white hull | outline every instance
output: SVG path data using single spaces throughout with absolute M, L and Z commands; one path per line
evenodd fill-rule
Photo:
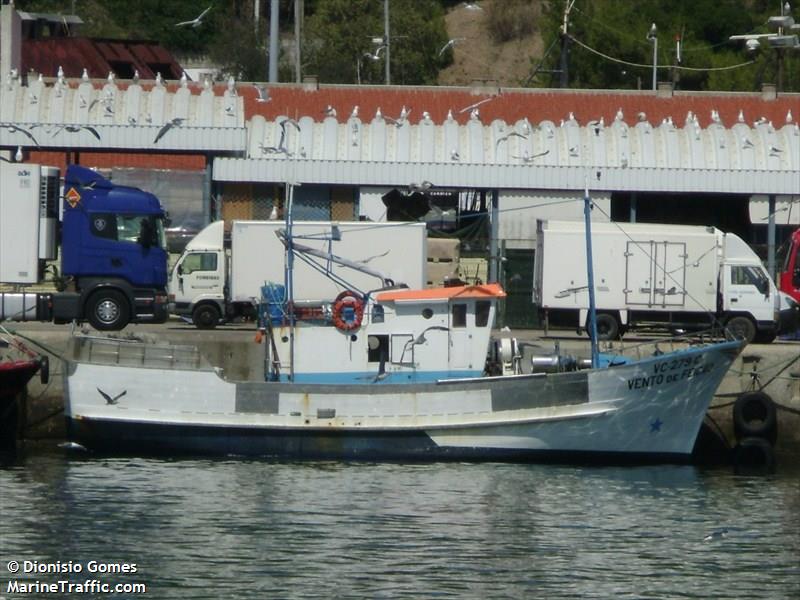
M 169 368 L 73 361 L 66 376 L 66 414 L 72 440 L 92 449 L 111 452 L 269 455 L 317 458 L 535 459 L 546 456 L 573 455 L 626 458 L 681 459 L 691 454 L 699 428 L 714 393 L 739 350 L 737 341 L 682 350 L 611 368 L 575 372 L 443 381 L 429 384 L 369 385 L 225 381 L 215 369 Z

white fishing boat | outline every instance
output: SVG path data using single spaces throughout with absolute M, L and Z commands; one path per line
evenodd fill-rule
M 286 230 L 288 277 L 285 286 L 266 285 L 261 343 L 253 346 L 265 368 L 258 380 L 233 380 L 217 365 L 207 364 L 195 348 L 76 336 L 74 352 L 66 373 L 66 414 L 71 441 L 101 452 L 242 455 L 335 459 L 396 460 L 569 460 L 573 459 L 679 461 L 688 459 L 713 394 L 743 344 L 737 340 L 673 346 L 634 347 L 634 355 L 598 354 L 594 343 L 591 363 L 557 354 L 538 356 L 524 366 L 520 346 L 512 339 L 491 339 L 497 304 L 506 294 L 498 284 L 444 287 L 416 290 L 393 287 L 366 292 L 346 291 L 330 302 L 311 305 L 294 302 L 291 295 L 291 264 L 295 253 L 302 255 L 305 249 L 292 239 L 290 220 Z

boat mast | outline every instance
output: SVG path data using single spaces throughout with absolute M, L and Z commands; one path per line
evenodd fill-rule
M 591 340 L 591 356 L 592 368 L 599 368 L 599 358 L 597 338 L 595 293 L 592 252 L 591 229 L 591 220 L 590 216 L 592 205 L 587 185 L 585 188 L 584 203 L 585 234 L 586 248 L 589 303 L 589 333 Z
M 292 227 L 293 223 L 293 206 L 294 184 L 287 181 L 286 188 L 286 212 L 285 216 L 286 224 L 286 232 L 285 249 L 286 253 L 285 266 L 286 308 L 287 306 L 289 325 L 289 372 L 288 377 L 289 381 L 294 381 L 294 334 L 295 320 L 293 298 L 293 270 L 294 256 Z

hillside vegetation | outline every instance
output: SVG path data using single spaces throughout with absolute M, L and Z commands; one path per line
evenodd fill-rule
M 800 50 L 777 51 L 764 42 L 759 52 L 747 53 L 743 43 L 729 40 L 730 35 L 768 31 L 767 17 L 781 13 L 781 0 L 575 0 L 569 15 L 568 87 L 631 89 L 651 87 L 654 44 L 646 38 L 652 24 L 657 24 L 659 81 L 670 80 L 680 89 L 733 91 L 759 89 L 763 82 L 778 82 L 781 63 L 784 91 L 800 91 Z M 561 77 L 562 38 L 560 34 L 566 0 L 390 0 L 392 84 L 408 85 L 467 85 L 476 80 L 489 80 L 505 86 L 558 87 Z M 86 36 L 158 40 L 178 56 L 205 55 L 225 72 L 246 80 L 266 80 L 269 0 L 258 0 L 259 20 L 255 22 L 254 0 L 169 0 L 16 0 L 19 10 L 58 13 L 76 12 L 85 22 Z M 383 0 L 306 0 L 302 30 L 302 74 L 315 74 L 320 82 L 381 84 L 385 81 L 385 52 L 380 41 L 384 33 Z M 282 81 L 293 81 L 294 0 L 280 0 L 280 20 L 283 42 L 279 73 Z M 211 9 L 199 27 L 175 25 L 196 17 L 209 5 Z

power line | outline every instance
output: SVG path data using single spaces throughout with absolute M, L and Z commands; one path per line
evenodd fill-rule
M 675 65 L 657 65 L 657 68 L 668 69 L 674 69 L 688 71 L 698 71 L 705 72 L 731 70 L 754 64 L 756 61 L 748 61 L 739 64 L 722 67 L 708 67 L 700 68 Z M 617 63 L 635 67 L 649 68 L 653 68 L 653 64 L 636 63 L 619 59 L 603 53 L 585 44 L 573 36 L 569 35 L 570 40 L 585 49 L 603 58 Z

